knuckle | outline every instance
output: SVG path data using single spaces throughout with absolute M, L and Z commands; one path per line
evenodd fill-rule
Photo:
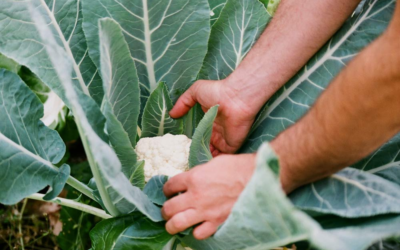
M 180 101 L 184 106 L 191 107 L 193 102 L 195 101 L 195 96 L 190 92 L 186 92 L 180 97 L 179 101 L 180 99 Z
M 205 215 L 207 220 L 210 221 L 216 221 L 219 216 L 219 212 L 214 210 L 215 209 L 209 209 L 207 210 Z
M 193 233 L 194 238 L 198 240 L 203 240 L 204 238 L 204 233 L 203 232 L 195 231 Z
M 163 212 L 165 216 L 170 217 L 173 215 L 172 212 L 171 206 L 170 203 L 166 202 L 168 203 L 165 203 L 162 209 Z
M 186 229 L 186 223 L 187 221 L 185 216 L 181 214 L 178 214 L 174 220 L 172 221 L 172 225 L 177 231 L 181 231 L 185 229 Z
M 169 192 L 170 188 L 170 182 L 168 182 L 166 183 L 165 184 L 163 187 L 163 191 L 165 195 L 166 194 Z
M 201 87 L 201 82 L 200 84 L 198 80 L 197 82 L 196 82 L 188 89 L 188 93 L 192 96 L 196 95 L 197 92 L 199 88 L 200 85 Z
M 173 227 L 172 223 L 170 220 L 168 223 L 167 221 L 166 228 L 167 232 L 172 235 L 174 235 L 176 233 L 174 228 Z
M 196 174 L 190 174 L 188 178 L 190 184 L 194 185 L 198 185 L 196 184 L 201 183 L 201 178 L 199 177 L 199 173 L 194 173 Z
M 220 210 L 222 209 L 209 209 L 206 214 L 206 217 L 208 221 L 215 223 L 221 223 L 225 221 L 227 217 L 228 216 L 223 213 L 225 212 Z
M 186 95 L 187 96 L 183 96 L 182 98 L 182 102 L 185 106 L 190 107 L 191 105 L 191 99 L 192 99 L 191 97 Z
M 193 200 L 197 202 L 198 205 L 199 201 L 201 201 L 202 197 L 202 193 L 200 192 L 193 191 L 192 194 Z

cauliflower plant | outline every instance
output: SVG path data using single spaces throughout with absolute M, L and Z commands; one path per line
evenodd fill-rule
M 145 160 L 145 181 L 147 182 L 154 176 L 159 175 L 174 176 L 188 170 L 189 166 L 189 157 L 190 147 L 192 140 L 184 135 L 177 135 L 167 134 L 161 137 L 143 138 L 139 140 L 135 149 L 139 161 Z

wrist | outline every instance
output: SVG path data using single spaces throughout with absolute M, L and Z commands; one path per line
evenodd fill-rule
M 231 88 L 235 89 L 235 91 L 239 93 L 242 99 L 248 102 L 254 102 L 261 103 L 260 106 L 264 105 L 281 86 L 277 83 L 272 82 L 269 78 L 261 76 L 260 72 L 251 73 L 253 72 L 248 72 L 242 73 L 243 70 L 237 68 L 229 77 L 225 79 L 225 84 Z
M 230 91 L 234 95 L 234 99 L 239 101 L 245 106 L 250 107 L 252 114 L 253 112 L 255 117 L 259 111 L 272 96 L 279 88 L 276 84 L 272 84 L 266 79 L 261 79 L 255 75 L 246 75 L 242 74 L 237 70 L 222 82 L 223 86 Z

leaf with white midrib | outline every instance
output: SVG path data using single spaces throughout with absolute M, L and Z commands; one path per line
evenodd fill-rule
M 57 42 L 65 51 L 65 55 L 73 66 L 73 83 L 81 90 L 80 98 L 80 102 L 85 103 L 85 108 L 89 114 L 89 120 L 96 132 L 105 142 L 107 139 L 104 133 L 104 125 L 105 121 L 95 101 L 87 95 L 89 91 L 85 84 L 90 84 L 95 90 L 97 85 L 101 86 L 96 69 L 90 59 L 85 52 L 87 48 L 85 39 L 81 27 L 80 0 L 48 1 L 51 8 L 42 0 L 20 1 L 5 0 L 0 2 L 0 52 L 22 65 L 26 66 L 60 97 L 68 107 L 70 105 L 66 99 L 56 72 L 46 52 L 44 44 L 47 42 L 40 37 L 38 30 L 35 25 L 35 20 L 31 18 L 30 11 L 30 7 L 34 8 L 42 14 L 50 30 L 51 35 L 57 38 Z M 97 100 L 102 98 L 102 94 L 97 90 L 91 94 L 97 93 Z
M 183 133 L 183 123 L 181 119 L 176 120 L 171 118 L 169 115 L 169 111 L 172 109 L 173 105 L 168 93 L 169 93 L 167 87 L 165 83 L 161 82 L 156 90 L 151 94 L 147 103 L 146 104 L 142 120 L 142 133 L 141 138 L 161 136 L 168 134 L 178 135 Z
M 242 152 L 254 152 L 263 141 L 269 141 L 274 139 L 276 135 L 292 125 L 306 113 L 321 93 L 349 61 L 361 50 L 380 35 L 386 29 L 395 8 L 395 0 L 368 0 L 354 14 L 323 48 L 310 60 L 304 68 L 279 91 L 268 103 L 261 113 L 241 151 Z M 375 169 L 395 167 L 399 160 L 398 156 L 400 137 L 396 137 L 370 156 L 358 163 L 354 167 L 361 170 L 368 170 L 370 174 L 352 169 L 346 170 L 332 177 L 304 187 L 292 194 L 294 204 L 305 210 L 350 217 L 362 217 L 394 212 L 400 212 L 399 199 L 396 186 L 391 183 L 391 179 L 385 179 L 371 175 Z M 373 189 L 379 190 L 378 194 Z
M 155 223 L 148 220 L 141 213 L 133 213 L 133 214 L 123 217 L 105 220 L 97 224 L 90 234 L 92 241 L 92 250 L 102 250 L 106 249 L 109 250 L 116 249 L 123 250 L 138 249 L 161 250 L 171 240 L 173 236 L 169 235 L 165 229 L 164 223 Z
M 211 19 L 210 17 L 211 25 L 214 25 L 215 23 L 218 19 L 221 13 L 221 12 L 225 5 L 227 1 L 228 0 L 209 0 L 210 7 L 211 13 L 210 12 Z
M 88 55 L 86 42 L 82 28 L 82 15 L 80 6 L 81 4 L 80 0 L 48 1 L 41 0 L 23 1 L 16 1 L 6 0 L 0 2 L 0 52 L 13 59 L 19 63 L 28 67 L 44 82 L 65 101 L 64 97 L 60 84 L 57 80 L 55 71 L 51 64 L 49 64 L 49 60 L 34 24 L 34 20 L 31 20 L 29 12 L 29 5 L 32 4 L 45 18 L 54 36 L 58 39 L 59 43 L 65 50 L 73 65 L 74 71 L 74 83 L 81 88 L 84 93 L 89 95 L 89 91 L 88 84 L 92 93 L 98 101 L 102 94 L 98 91 L 101 86 L 101 82 L 96 68 Z
M 65 165 L 60 169 L 52 165 L 59 162 L 65 154 L 65 145 L 59 136 L 58 133 L 46 127 L 40 120 L 43 115 L 43 106 L 40 101 L 18 76 L 11 72 L 0 69 L 0 120 L 1 118 L 0 128 L 0 202 L 4 204 L 14 204 L 27 196 L 39 191 L 49 185 L 53 187 L 53 191 L 48 198 L 53 198 L 57 196 L 61 190 L 69 176 L 69 167 Z
M 366 172 L 374 174 L 378 174 L 386 170 L 389 170 L 396 167 L 400 165 L 400 134 L 398 134 L 392 138 L 385 144 L 381 148 L 374 152 L 372 154 L 356 164 L 351 167 L 356 168 Z M 400 185 L 400 182 L 396 182 L 396 183 Z
M 113 20 L 108 18 L 99 20 L 99 29 L 101 60 L 101 71 L 105 93 L 102 107 L 102 111 L 107 119 L 107 129 L 111 145 L 116 153 L 122 164 L 122 170 L 126 177 L 134 181 L 133 185 L 141 187 L 144 182 L 144 173 L 140 179 L 140 171 L 136 171 L 137 165 L 137 157 L 134 149 L 136 144 L 138 121 L 140 110 L 140 91 L 138 79 L 135 68 L 135 65 L 130 55 L 129 49 L 121 30 L 120 26 Z M 134 173 L 136 173 L 135 178 L 131 178 Z
M 84 22 L 84 28 L 88 41 L 90 55 L 95 63 L 99 66 L 98 34 L 97 19 L 107 17 L 115 19 L 121 26 L 130 49 L 132 57 L 135 61 L 142 90 L 142 95 L 146 97 L 157 88 L 159 82 L 163 81 L 167 83 L 170 93 L 174 100 L 195 80 L 207 50 L 210 25 L 209 21 L 210 12 L 207 0 L 163 0 L 156 2 L 145 0 L 101 0 L 95 1 L 83 0 Z
M 57 43 L 50 30 L 45 24 L 43 17 L 37 10 L 31 9 L 34 18 L 36 22 L 36 26 L 45 42 L 45 47 L 48 54 L 65 91 L 65 96 L 69 103 L 74 114 L 77 125 L 94 178 L 103 203 L 109 213 L 113 216 L 125 215 L 138 210 L 149 218 L 154 221 L 163 221 L 159 207 L 155 206 L 139 188 L 132 186 L 127 177 L 123 174 L 120 161 L 115 153 L 108 144 L 101 139 L 95 132 L 88 120 L 89 115 L 82 105 L 80 98 L 79 90 L 75 88 L 71 78 L 72 68 L 65 51 Z
M 331 213 L 345 217 L 351 217 L 349 218 L 372 216 L 377 214 L 400 213 L 400 185 L 391 182 L 381 177 L 354 169 L 348 168 L 332 176 L 325 180 L 313 183 L 297 190 L 290 195 L 292 202 L 299 208 L 306 210 L 314 211 L 322 213 Z
M 228 0 L 222 10 L 218 19 L 212 27 L 208 51 L 202 68 L 199 75 L 199 79 L 220 80 L 224 79 L 232 73 L 239 65 L 255 43 L 258 38 L 265 28 L 271 17 L 267 12 L 263 4 L 256 0 L 245 0 L 241 1 L 233 0 Z

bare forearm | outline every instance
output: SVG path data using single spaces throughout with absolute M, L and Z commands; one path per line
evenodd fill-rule
M 368 155 L 400 131 L 400 44 L 400 29 L 389 29 L 387 33 L 381 37 L 363 52 L 338 76 L 312 109 L 301 121 L 278 136 L 276 140 L 271 143 L 281 160 L 281 179 L 284 190 L 289 193 L 296 188 L 308 183 L 328 176 Z
M 227 79 L 227 83 L 234 88 L 242 95 L 242 99 L 252 102 L 252 106 L 259 108 L 303 66 L 327 41 L 339 28 L 355 9 L 360 0 L 306 0 L 302 1 L 292 0 L 282 0 L 275 16 L 271 23 L 236 71 Z M 259 90 L 263 90 L 262 94 Z

